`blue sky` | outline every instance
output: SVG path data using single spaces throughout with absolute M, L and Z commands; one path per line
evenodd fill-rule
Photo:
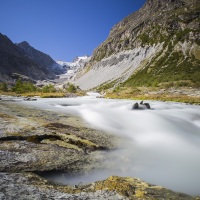
M 72 61 L 76 56 L 91 55 L 94 49 L 104 41 L 107 37 L 111 28 L 125 17 L 137 10 L 144 4 L 145 0 L 0 0 L 0 32 L 5 35 L 6 35 L 15 43 L 25 41 L 29 42 L 30 45 L 39 50 L 50 55 L 53 59 L 57 60 Z

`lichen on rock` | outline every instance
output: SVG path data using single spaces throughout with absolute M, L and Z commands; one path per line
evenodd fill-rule
M 151 200 L 158 199 L 191 200 L 196 198 L 187 195 L 174 192 L 161 187 L 152 185 L 136 178 L 112 176 L 102 181 L 98 181 L 87 185 L 65 186 L 50 182 L 33 173 L 39 174 L 44 172 L 61 171 L 72 174 L 77 173 L 84 173 L 89 172 L 94 169 L 101 169 L 101 160 L 108 152 L 101 150 L 112 150 L 118 147 L 119 138 L 102 133 L 85 126 L 79 119 L 68 116 L 60 116 L 59 118 L 57 113 L 28 108 L 24 109 L 24 107 L 16 104 L 4 103 L 0 103 L 1 113 L 0 117 L 1 121 L 0 148 L 0 199 L 43 199 L 96 200 L 132 200 L 146 199 Z M 11 125 L 13 129 L 9 129 Z M 77 121 L 79 122 L 76 128 Z M 99 153 L 103 154 L 100 157 Z

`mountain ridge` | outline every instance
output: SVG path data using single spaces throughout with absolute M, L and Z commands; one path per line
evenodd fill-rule
M 139 10 L 126 17 L 112 28 L 107 39 L 94 50 L 90 61 L 85 68 L 79 75 L 75 83 L 83 89 L 91 89 L 102 85 L 109 84 L 115 87 L 119 84 L 126 82 L 123 86 L 149 86 L 162 84 L 162 82 L 186 80 L 190 80 L 193 85 L 199 85 L 200 69 L 199 71 L 200 44 L 199 40 L 200 36 L 200 7 L 197 0 L 192 1 L 184 0 L 147 0 L 143 7 Z M 115 77 L 112 73 L 116 73 Z
M 6 36 L 0 33 L 0 81 L 3 82 L 8 82 L 13 83 L 17 77 L 23 77 L 25 76 L 31 78 L 29 79 L 38 80 L 49 79 L 53 79 L 55 78 L 57 73 L 58 73 L 55 69 L 55 71 L 52 70 L 52 66 L 45 66 L 32 57 L 32 58 L 26 54 L 25 50 L 16 45 Z M 45 54 L 43 53 L 41 52 L 41 54 Z M 26 45 L 28 44 L 27 42 Z
M 63 72 L 61 67 L 59 67 L 59 65 L 48 55 L 38 50 L 31 46 L 30 45 L 28 42 L 24 41 L 20 43 L 16 43 L 17 46 L 21 48 L 21 49 L 28 57 L 36 62 L 40 65 L 41 65 L 48 70 L 49 67 L 52 71 L 53 72 L 57 73 L 61 73 Z

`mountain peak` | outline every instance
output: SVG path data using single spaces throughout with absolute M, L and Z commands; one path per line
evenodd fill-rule
M 27 55 L 24 50 L 17 45 L 12 42 L 8 37 L 2 34 L 0 34 L 0 81 L 4 82 L 6 81 L 13 82 L 16 77 L 17 76 L 13 76 L 13 72 L 15 74 L 26 76 L 30 78 L 35 80 L 49 78 L 54 78 L 55 76 L 51 71 L 51 70 L 46 67 L 41 66 L 41 64 L 37 63 L 36 60 L 32 59 L 28 56 Z M 29 47 L 25 49 L 30 49 L 29 45 L 27 42 L 23 43 L 23 46 Z
M 16 44 L 29 58 L 33 60 L 37 63 L 41 65 L 48 70 L 51 70 L 52 72 L 57 74 L 62 72 L 62 70 L 52 58 L 48 55 L 38 50 L 31 46 L 30 45 L 28 42 L 24 41 L 23 42 Z
M 200 0 L 191 0 L 193 1 L 189 0 L 147 0 L 145 4 L 145 6 L 149 6 L 153 8 L 154 9 L 160 7 L 158 8 L 164 7 L 168 7 L 173 9 L 175 5 L 176 6 L 183 6 L 188 4 L 189 5 L 195 5 L 196 3 L 196 6 L 199 1 Z
M 26 41 L 22 41 L 21 43 L 17 43 L 17 45 L 30 46 L 30 44 Z
M 19 43 L 15 43 L 16 45 L 22 49 L 26 49 L 27 51 L 27 49 L 31 50 L 29 49 L 34 49 L 27 41 L 23 41 Z

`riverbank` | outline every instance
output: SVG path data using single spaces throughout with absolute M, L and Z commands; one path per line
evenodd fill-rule
M 43 110 L 36 109 L 28 107 L 24 107 L 13 102 L 2 102 L 0 105 L 0 111 L 1 123 L 0 128 L 1 132 L 0 136 L 1 146 L 1 150 L 8 151 L 6 150 L 12 149 L 11 153 L 7 152 L 7 155 L 10 159 L 5 162 L 1 162 L 0 171 L 7 171 L 7 170 L 15 172 L 22 171 L 36 171 L 63 170 L 67 170 L 71 167 L 70 172 L 75 171 L 87 171 L 87 167 L 91 168 L 90 160 L 94 159 L 95 155 L 95 152 L 111 150 L 116 148 L 116 141 L 114 137 L 110 135 L 101 133 L 99 131 L 92 129 L 85 125 L 81 119 L 75 116 Z M 15 162 L 11 159 L 15 159 Z M 54 159 L 56 159 L 54 163 Z
M 175 88 L 174 87 L 170 88 L 149 87 L 134 87 L 136 88 L 121 87 L 119 90 L 107 92 L 106 96 L 107 98 L 118 99 L 129 99 L 150 100 L 165 101 L 169 101 L 187 103 L 200 105 L 200 88 L 183 87 Z
M 40 172 L 63 171 L 71 175 L 79 173 L 88 173 L 92 170 L 97 170 L 103 167 L 101 164 L 108 154 L 119 146 L 120 142 L 120 138 L 100 131 L 94 130 L 89 126 L 80 118 L 76 116 L 64 113 L 41 110 L 31 107 L 20 105 L 15 102 L 0 102 L 0 121 L 1 119 L 0 129 L 0 199 L 38 199 L 42 198 L 65 199 L 143 199 L 196 199 L 192 197 L 167 190 L 161 187 L 150 185 L 138 179 L 114 177 L 111 177 L 105 180 L 86 185 L 77 185 L 76 187 L 68 186 L 62 186 L 48 181 L 34 174 Z

